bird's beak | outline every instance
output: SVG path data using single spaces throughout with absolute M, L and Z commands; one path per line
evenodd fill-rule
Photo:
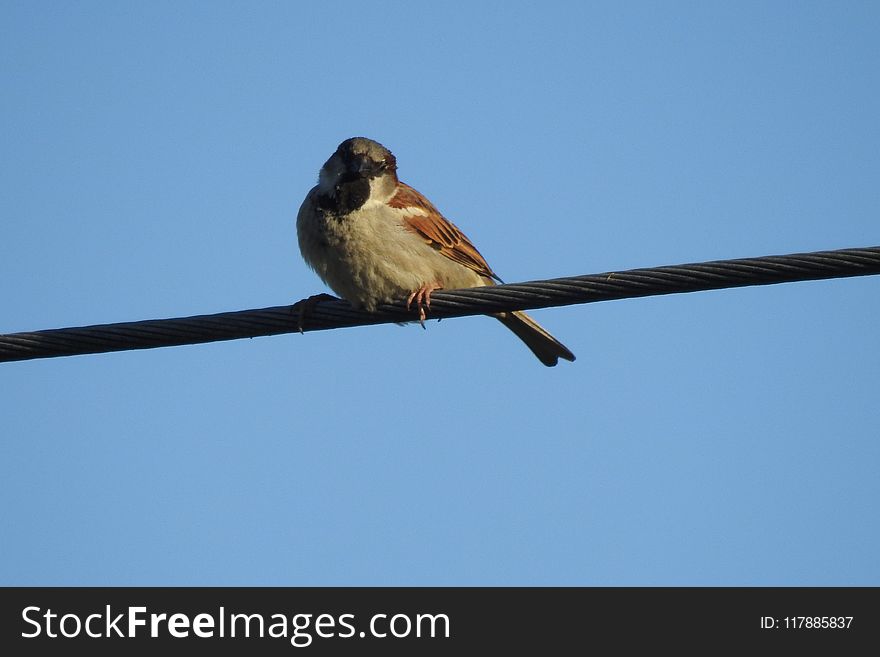
M 348 162 L 348 169 L 351 174 L 362 175 L 370 170 L 370 161 L 365 156 L 355 156 Z
M 381 173 L 384 169 L 383 163 L 379 163 L 366 156 L 358 155 L 349 161 L 347 169 L 350 174 L 360 177 L 370 178 Z

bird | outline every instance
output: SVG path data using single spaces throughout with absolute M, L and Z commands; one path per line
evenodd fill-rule
M 374 312 L 379 304 L 405 300 L 409 310 L 414 302 L 423 327 L 433 291 L 493 285 L 501 281 L 469 239 L 422 194 L 398 178 L 396 157 L 384 145 L 364 137 L 353 137 L 343 141 L 320 169 L 317 185 L 308 192 L 297 214 L 297 238 L 303 259 L 332 290 L 356 308 Z M 555 366 L 560 358 L 574 362 L 575 355 L 525 312 L 513 311 L 492 314 L 521 340 L 546 367 Z

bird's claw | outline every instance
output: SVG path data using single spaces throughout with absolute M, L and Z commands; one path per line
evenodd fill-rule
M 297 329 L 302 335 L 307 327 L 307 321 L 317 304 L 322 301 L 333 300 L 337 298 L 325 293 L 320 293 L 301 300 L 291 306 L 291 312 L 297 312 Z
M 423 329 L 425 328 L 424 323 L 426 316 L 426 309 L 430 309 L 430 300 L 431 294 L 434 290 L 441 289 L 441 286 L 434 284 L 429 284 L 421 287 L 413 292 L 407 297 L 406 307 L 409 311 L 414 300 L 418 310 L 419 318 L 419 322 Z

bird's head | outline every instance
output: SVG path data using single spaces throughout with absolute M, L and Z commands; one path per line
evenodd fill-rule
M 323 207 L 330 207 L 343 215 L 360 208 L 369 201 L 384 202 L 393 195 L 398 181 L 396 171 L 396 160 L 393 154 L 378 142 L 362 137 L 355 137 L 343 141 L 334 153 L 326 162 L 320 171 L 318 188 L 320 201 Z

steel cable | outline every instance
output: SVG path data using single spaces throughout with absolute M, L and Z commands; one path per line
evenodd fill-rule
M 438 291 L 433 294 L 428 318 L 439 319 L 514 310 L 524 310 L 630 298 L 779 283 L 880 274 L 880 250 L 880 246 L 646 268 L 470 289 Z M 309 331 L 378 324 L 414 321 L 414 312 L 406 310 L 404 302 L 382 305 L 375 314 L 356 310 L 343 300 L 327 297 L 312 303 L 186 317 L 35 331 L 0 335 L 0 362 L 191 344 L 282 334 L 300 331 L 300 312 L 307 307 L 301 330 Z

